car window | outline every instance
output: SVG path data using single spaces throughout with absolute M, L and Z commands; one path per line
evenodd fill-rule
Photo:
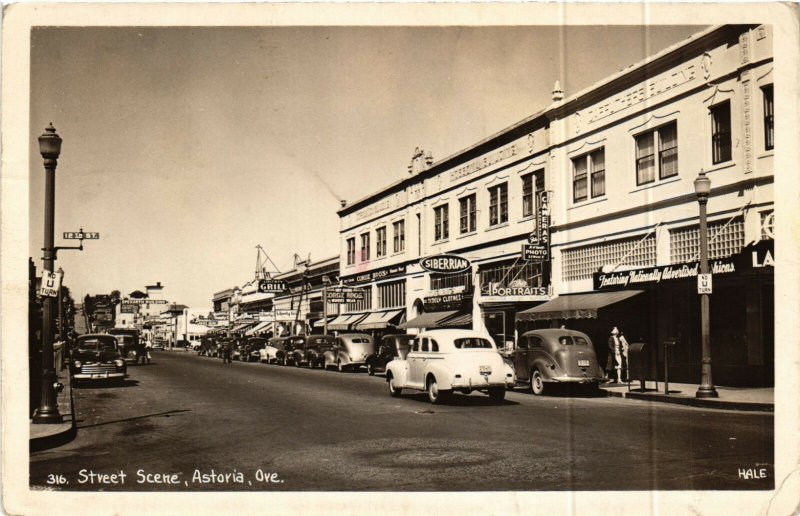
M 368 343 L 370 342 L 369 339 L 365 338 L 354 338 L 350 340 L 352 341 L 350 342 L 357 343 Z
M 473 337 L 471 338 L 462 338 L 454 340 L 454 344 L 457 349 L 492 349 L 493 347 L 489 340 L 481 338 Z
M 584 346 L 588 346 L 589 344 L 587 340 L 582 337 L 578 336 L 574 336 L 574 341 L 576 345 Z
M 543 347 L 543 341 L 541 337 L 537 336 L 530 336 L 529 339 L 529 346 L 531 349 L 535 348 L 539 348 Z
M 436 340 L 431 339 L 431 351 L 434 352 L 438 352 L 439 350 L 439 346 Z
M 421 351 L 425 352 L 429 351 L 429 342 L 428 338 L 422 338 L 421 349 Z
M 414 352 L 415 352 L 419 351 L 420 347 L 420 343 L 419 339 L 414 339 L 412 348 Z
M 562 336 L 558 338 L 560 345 L 573 345 L 574 343 L 572 337 L 568 336 Z
M 519 339 L 519 341 L 517 345 L 517 348 L 523 350 L 528 349 L 529 345 L 529 341 L 531 340 L 531 337 L 524 336 L 523 338 Z

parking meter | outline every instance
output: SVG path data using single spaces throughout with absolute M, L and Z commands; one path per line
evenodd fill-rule
M 669 394 L 668 373 L 668 361 L 669 351 L 676 346 L 677 342 L 677 338 L 669 337 L 663 341 L 664 351 L 664 369 L 665 373 L 664 378 L 665 390 L 665 394 L 668 395 Z

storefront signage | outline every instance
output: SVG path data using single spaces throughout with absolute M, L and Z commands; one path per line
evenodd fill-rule
M 258 292 L 263 293 L 282 293 L 288 290 L 287 283 L 283 280 L 266 279 L 264 280 L 259 280 L 258 287 Z
M 340 282 L 344 285 L 348 285 L 364 283 L 372 281 L 384 279 L 400 275 L 405 274 L 406 270 L 406 264 L 401 265 L 397 265 L 358 274 L 342 277 Z
M 61 272 L 54 272 L 43 270 L 39 292 L 40 296 L 57 297 L 60 289 L 62 276 Z
M 139 306 L 137 304 L 128 302 L 129 301 L 123 301 L 120 306 L 120 313 L 138 313 Z
M 451 182 L 470 175 L 505 160 L 515 157 L 520 151 L 517 147 L 517 141 L 503 148 L 473 160 L 458 168 L 451 170 L 449 174 Z
M 166 304 L 169 302 L 165 300 L 149 299 L 132 299 L 124 301 L 127 303 L 139 305 L 146 304 Z
M 546 245 L 540 244 L 522 244 L 522 256 L 524 260 L 531 261 L 542 262 L 547 260 L 548 256 L 548 250 Z
M 427 257 L 420 260 L 420 266 L 425 270 L 433 273 L 444 274 L 456 274 L 468 271 L 471 265 L 469 260 L 460 256 L 451 254 L 441 254 L 433 256 Z
M 297 315 L 297 310 L 292 310 L 281 309 L 272 311 L 274 320 L 279 321 L 290 321 L 294 320 Z
M 334 289 L 327 292 L 326 300 L 330 303 L 343 304 L 351 303 L 365 300 L 365 292 L 360 289 Z
M 458 309 L 464 305 L 471 304 L 472 294 L 466 295 L 463 293 L 455 293 L 457 294 L 436 295 L 425 297 L 423 301 L 426 311 L 442 311 L 448 309 Z
M 483 288 L 482 293 L 481 302 L 541 301 L 549 301 L 552 297 L 551 287 L 545 286 L 530 286 L 524 281 L 517 280 L 508 286 L 503 286 L 498 283 L 490 283 Z

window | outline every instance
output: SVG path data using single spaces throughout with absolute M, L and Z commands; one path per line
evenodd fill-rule
M 716 164 L 731 160 L 732 159 L 731 148 L 731 123 L 730 102 L 727 101 L 710 109 L 712 121 L 712 163 Z
M 488 287 L 491 282 L 502 288 L 509 287 L 512 282 L 524 282 L 529 286 L 542 286 L 542 269 L 540 263 L 517 260 L 509 260 L 498 262 L 480 266 L 480 282 L 482 286 Z
M 472 292 L 472 273 L 471 270 L 456 274 L 447 274 L 431 273 L 430 276 L 431 290 L 435 290 L 448 288 L 465 287 L 461 290 L 465 292 Z
M 707 227 L 709 260 L 724 258 L 740 252 L 744 246 L 745 234 L 743 217 L 736 217 L 729 221 L 720 221 L 709 223 Z M 698 261 L 700 248 L 699 239 L 699 225 L 670 230 L 670 259 L 672 264 Z
M 637 186 L 655 182 L 657 174 L 661 180 L 678 174 L 677 123 L 673 122 L 654 130 L 636 136 L 636 164 Z
M 386 226 L 376 229 L 376 258 L 385 256 L 387 253 L 387 243 Z
M 422 338 L 421 351 L 425 352 L 429 351 L 429 339 L 427 338 Z
M 405 280 L 393 282 L 378 285 L 378 308 L 388 308 L 405 307 Z
M 365 233 L 361 235 L 361 261 L 368 261 L 370 258 L 370 237 L 369 233 Z
M 508 187 L 507 182 L 493 187 L 489 188 L 490 198 L 489 216 L 490 220 L 490 226 L 493 226 L 504 223 L 508 221 Z
M 573 201 L 578 202 L 593 198 L 605 195 L 605 168 L 604 147 L 588 154 L 573 159 Z M 591 186 L 589 189 L 588 182 L 591 178 Z
M 460 233 L 463 234 L 476 231 L 476 195 L 474 194 L 464 197 L 459 200 L 460 208 Z
M 533 216 L 535 207 L 535 200 L 539 198 L 541 192 L 544 191 L 544 171 L 540 170 L 526 175 L 522 177 L 523 185 L 522 191 L 523 211 L 523 217 Z
M 655 235 L 651 234 L 645 238 L 637 237 L 606 242 L 568 249 L 562 251 L 562 273 L 564 282 L 591 278 L 593 273 L 605 264 L 636 267 L 648 267 L 656 265 L 656 242 Z
M 434 208 L 435 222 L 435 240 L 437 241 L 449 238 L 449 214 L 448 205 L 445 204 Z
M 460 338 L 454 340 L 454 344 L 457 349 L 492 349 L 493 345 L 487 339 L 479 338 Z
M 405 228 L 404 219 L 393 223 L 393 252 L 397 253 L 403 251 L 405 247 Z
M 771 150 L 774 148 L 774 117 L 773 94 L 773 84 L 762 88 L 764 104 L 764 132 L 765 150 Z
M 355 255 L 356 251 L 355 238 L 348 238 L 346 242 L 347 242 L 347 265 L 351 265 L 355 264 Z
M 372 308 L 372 289 L 369 287 L 364 287 L 360 289 L 364 292 L 364 299 L 361 301 L 356 301 L 352 303 L 347 303 L 345 312 L 353 312 L 371 310 Z
M 433 352 L 439 352 L 439 347 L 438 342 L 433 339 L 430 340 L 431 350 Z

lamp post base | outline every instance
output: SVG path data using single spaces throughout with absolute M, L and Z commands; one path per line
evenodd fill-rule
M 41 412 L 37 409 L 33 416 L 32 421 L 35 424 L 60 424 L 64 422 L 63 416 L 56 410 L 55 412 Z
M 696 398 L 717 398 L 720 396 L 714 386 L 700 386 L 696 392 Z

